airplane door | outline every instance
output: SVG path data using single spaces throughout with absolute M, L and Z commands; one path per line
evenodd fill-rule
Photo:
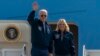
M 72 23 L 68 23 L 68 24 L 70 28 L 71 33 L 72 32 L 74 36 L 74 40 L 75 50 L 75 56 L 78 56 L 78 26 Z M 55 31 L 56 25 L 56 23 L 50 23 L 50 25 L 53 31 L 54 29 Z
M 31 56 L 31 28 L 28 23 L 27 21 L 21 20 L 0 20 L 0 56 Z

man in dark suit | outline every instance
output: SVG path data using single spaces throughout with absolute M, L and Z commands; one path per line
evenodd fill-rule
M 38 18 L 33 18 L 35 17 L 35 13 L 38 9 L 38 5 L 35 1 L 35 3 L 33 3 L 33 9 L 30 13 L 28 17 L 28 21 L 31 26 L 31 31 L 32 39 L 31 37 L 32 47 L 32 53 L 31 51 L 32 56 L 48 56 L 49 50 L 48 51 L 50 41 L 51 33 L 50 27 L 49 26 L 47 22 L 46 22 L 48 14 L 47 10 L 43 9 L 39 11 L 39 18 L 37 19 Z

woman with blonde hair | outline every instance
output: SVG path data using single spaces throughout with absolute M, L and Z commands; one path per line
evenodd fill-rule
M 56 30 L 54 31 L 52 35 L 54 43 L 54 48 L 55 50 L 54 49 L 55 56 L 74 56 L 75 55 L 74 48 L 73 39 L 73 35 L 70 31 L 69 27 L 65 19 L 59 19 L 58 23 L 57 24 Z M 51 49 L 53 50 L 52 47 Z M 53 45 L 52 46 L 53 48 Z

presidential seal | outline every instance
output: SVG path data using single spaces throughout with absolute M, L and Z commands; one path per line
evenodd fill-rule
M 19 39 L 20 32 L 19 31 L 17 27 L 15 26 L 9 26 L 5 29 L 4 33 L 5 39 L 8 41 L 15 41 Z

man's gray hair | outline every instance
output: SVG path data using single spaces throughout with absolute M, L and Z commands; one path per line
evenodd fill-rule
M 39 11 L 39 15 L 41 12 L 45 12 L 47 16 L 48 14 L 48 13 L 46 9 L 42 9 Z

